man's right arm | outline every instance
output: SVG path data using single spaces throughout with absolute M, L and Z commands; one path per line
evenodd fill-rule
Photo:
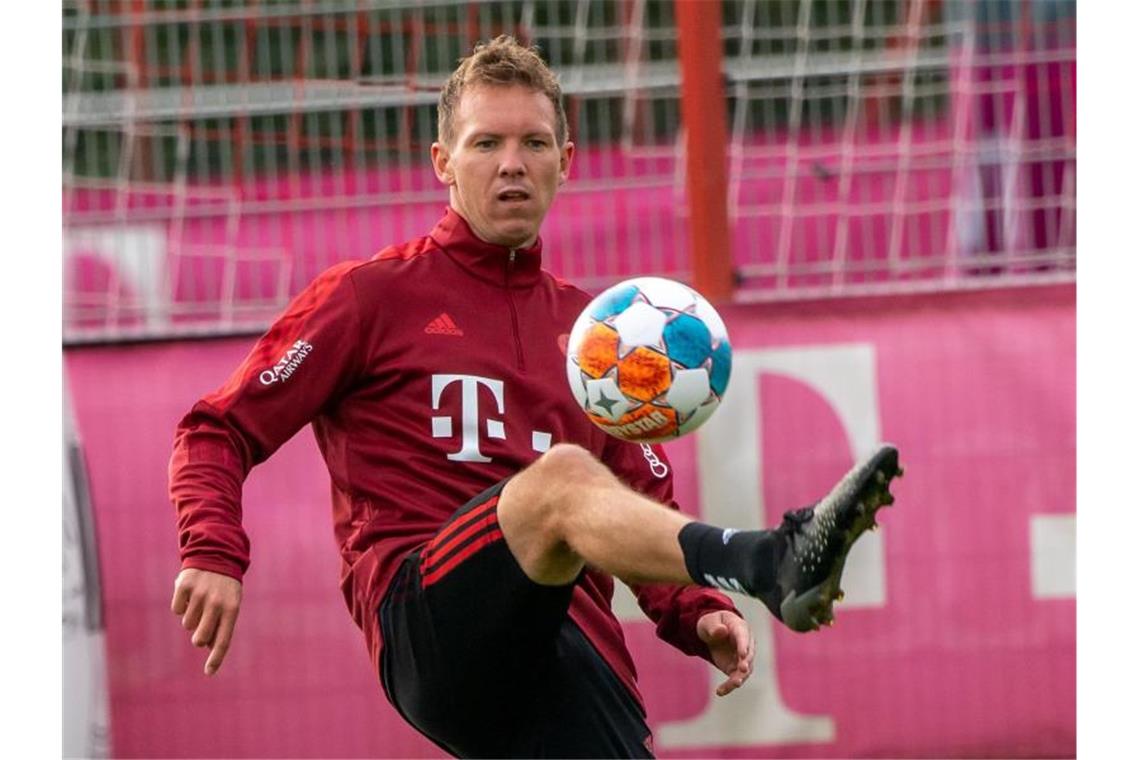
M 290 305 L 221 388 L 201 399 L 179 423 L 169 469 L 170 496 L 177 512 L 179 549 L 182 569 L 176 581 L 172 610 L 181 617 L 195 645 L 212 648 L 205 668 L 208 675 L 216 671 L 225 655 L 241 599 L 241 580 L 249 564 L 249 541 L 241 523 L 241 487 L 251 468 L 266 459 L 356 379 L 363 353 L 358 304 L 350 273 L 356 262 L 334 267 L 316 279 Z
M 205 675 L 214 675 L 228 651 L 240 607 L 243 575 L 249 564 L 249 541 L 241 523 L 241 488 L 252 463 L 247 444 L 237 432 L 226 430 L 224 418 L 203 399 L 179 423 L 170 465 L 170 496 L 177 510 L 179 545 L 182 567 L 176 578 L 171 611 L 181 617 L 182 626 L 191 633 L 192 645 L 210 649 L 205 666 Z

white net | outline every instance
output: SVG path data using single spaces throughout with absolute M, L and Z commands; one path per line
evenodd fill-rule
M 747 281 L 741 298 L 799 298 L 815 295 L 926 290 L 1071 279 L 1075 274 L 1075 3 L 1056 2 L 787 2 L 771 3 L 752 0 L 738 6 L 739 38 L 728 40 L 730 72 L 735 65 L 741 73 L 729 87 L 733 104 L 730 196 L 736 236 L 734 256 Z
M 577 157 L 573 174 L 544 227 L 550 269 L 591 289 L 640 273 L 690 279 L 677 35 L 671 0 L 579 0 L 320 2 L 69 0 L 63 7 L 65 297 L 64 334 L 68 343 L 258 330 L 309 280 L 336 261 L 364 258 L 390 243 L 426 233 L 447 202 L 427 163 L 438 85 L 475 42 L 505 32 L 537 45 L 561 76 Z M 1058 1 L 730 0 L 723 2 L 722 46 L 730 130 L 728 207 L 738 300 L 763 300 L 1064 281 L 1075 277 L 1075 3 Z

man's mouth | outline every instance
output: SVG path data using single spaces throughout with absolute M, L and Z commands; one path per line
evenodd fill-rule
M 497 200 L 504 202 L 520 202 L 529 200 L 530 194 L 524 190 L 520 189 L 507 189 L 500 191 L 497 195 Z

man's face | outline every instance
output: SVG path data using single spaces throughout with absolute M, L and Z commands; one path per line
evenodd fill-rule
M 465 218 L 477 236 L 487 242 L 514 248 L 530 246 L 535 240 L 541 223 L 559 187 L 567 178 L 574 147 L 569 141 L 559 148 L 556 141 L 556 119 L 554 106 L 543 93 L 518 85 L 502 86 L 477 85 L 464 91 L 453 114 L 453 137 L 451 145 L 433 144 L 431 150 L 433 166 L 440 181 L 449 186 L 451 206 Z

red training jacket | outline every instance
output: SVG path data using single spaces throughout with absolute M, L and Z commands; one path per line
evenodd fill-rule
M 355 622 L 363 630 L 375 673 L 382 644 L 376 611 L 391 578 L 404 556 L 425 543 L 458 507 L 489 486 L 527 466 L 555 442 L 574 442 L 588 449 L 632 487 L 673 508 L 671 472 L 663 449 L 618 441 L 596 428 L 576 405 L 565 379 L 566 334 L 591 297 L 541 270 L 541 238 L 533 248 L 512 250 L 480 241 L 456 212 L 450 209 L 429 236 L 384 249 L 369 261 L 341 263 L 322 274 L 294 300 L 222 387 L 198 401 L 178 426 L 170 470 L 170 496 L 177 510 L 182 567 L 213 571 L 241 579 L 249 564 L 249 541 L 241 525 L 241 486 L 248 473 L 310 421 L 331 477 L 335 534 L 342 556 L 341 590 Z M 708 658 L 708 649 L 696 636 L 696 619 L 710 610 L 736 610 L 724 594 L 695 586 L 651 585 L 635 589 L 641 608 L 656 624 L 658 635 L 685 653 Z M 611 606 L 613 578 L 591 569 L 575 589 L 568 613 L 639 701 L 635 669 Z

